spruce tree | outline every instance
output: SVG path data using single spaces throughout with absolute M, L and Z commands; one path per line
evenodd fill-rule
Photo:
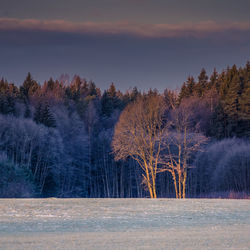
M 97 94 L 97 89 L 95 83 L 91 81 L 89 84 L 89 95 L 92 96 L 97 96 L 98 92 Z
M 224 99 L 224 110 L 228 117 L 228 131 L 230 136 L 234 136 L 238 134 L 240 129 L 238 125 L 239 117 L 238 118 L 239 108 L 239 101 L 241 93 L 241 85 L 239 75 L 236 73 L 232 78 L 226 95 Z
M 33 119 L 37 124 L 42 123 L 42 107 L 41 103 L 37 103 L 39 104 L 36 106 Z
M 214 70 L 211 76 L 210 75 L 209 89 L 212 89 L 213 88 L 217 90 L 218 93 L 219 89 L 220 84 L 219 86 L 219 84 L 218 73 L 214 67 Z
M 37 82 L 33 80 L 31 75 L 29 72 L 23 84 L 20 88 L 20 90 L 21 96 L 24 100 L 29 101 L 30 94 L 31 95 L 33 95 L 39 88 L 39 86 Z
M 244 70 L 243 80 L 242 87 L 242 91 L 241 95 L 239 99 L 239 116 L 241 127 L 242 132 L 242 136 L 246 136 L 250 137 L 250 63 L 248 62 Z
M 48 104 L 45 104 L 45 105 L 42 111 L 42 122 L 45 126 L 50 127 L 56 127 L 56 122 L 54 117 L 51 112 Z
M 104 91 L 104 92 L 101 99 L 101 109 L 102 113 L 104 116 L 108 116 L 109 117 L 113 111 L 113 109 L 114 109 L 112 100 L 109 95 L 107 91 Z
M 196 85 L 196 92 L 199 97 L 203 96 L 208 86 L 208 77 L 204 68 L 203 67 L 198 77 L 198 83 Z
M 225 113 L 223 107 L 221 103 L 219 103 L 219 104 L 216 108 L 212 116 L 211 126 L 210 126 L 208 134 L 210 136 L 218 138 L 216 139 L 221 139 L 227 137 L 228 137 L 227 130 L 226 130 L 228 123 L 227 115 Z
M 131 101 L 135 101 L 140 95 L 141 97 L 141 93 L 138 91 L 137 87 L 134 87 L 132 90 L 131 94 L 130 95 L 130 99 Z
M 189 98 L 191 96 L 194 94 L 196 83 L 195 85 L 195 81 L 193 77 L 194 76 L 189 76 L 186 83 L 187 90 L 187 94 Z
M 186 82 L 184 82 L 181 88 L 181 90 L 179 96 L 179 101 L 180 103 L 182 99 L 190 97 L 189 96 L 189 90 L 188 90 Z

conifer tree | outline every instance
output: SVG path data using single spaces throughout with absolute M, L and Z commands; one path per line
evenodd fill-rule
M 250 81 L 246 82 L 244 82 L 244 87 L 242 91 L 241 98 L 239 100 L 239 105 L 240 115 L 241 119 L 246 120 L 250 120 Z
M 28 104 L 26 102 L 25 107 L 24 118 L 30 118 L 31 116 L 31 111 Z
M 45 104 L 45 105 L 42 112 L 42 122 L 45 126 L 50 127 L 56 127 L 56 122 L 54 117 L 51 112 L 48 104 Z
M 15 114 L 16 112 L 15 106 L 15 102 L 14 97 L 9 94 L 0 94 L 0 113 L 5 114 Z
M 31 76 L 30 72 L 29 72 L 23 84 L 20 88 L 21 97 L 26 100 L 29 101 L 29 96 L 34 94 L 39 88 L 39 86 L 37 82 L 33 80 L 32 76 Z
M 184 82 L 181 88 L 181 90 L 179 96 L 179 101 L 180 103 L 182 99 L 189 97 L 189 93 L 186 82 Z
M 130 100 L 133 102 L 134 101 L 141 95 L 137 88 L 138 87 L 134 87 L 132 90 L 131 94 L 130 95 Z
M 106 116 L 110 116 L 113 111 L 113 104 L 112 100 L 109 96 L 108 92 L 105 90 L 102 96 L 101 101 L 101 110 L 103 115 Z
M 40 102 L 35 109 L 34 117 L 34 121 L 39 124 L 43 124 L 48 127 L 56 127 L 56 122 L 54 117 L 51 112 L 48 104 L 46 103 L 45 102 L 44 107 Z
M 8 88 L 8 83 L 6 80 L 5 81 L 3 77 L 0 81 L 0 93 L 4 94 L 5 93 L 7 92 Z
M 33 119 L 37 124 L 42 123 L 42 107 L 41 103 L 37 103 L 39 104 L 36 106 Z
M 204 93 L 207 87 L 208 83 L 208 77 L 204 68 L 202 68 L 202 69 L 199 76 L 198 77 L 198 83 L 196 85 L 196 92 L 199 97 L 203 96 Z
M 227 91 L 227 94 L 224 100 L 224 108 L 225 112 L 229 118 L 228 123 L 229 134 L 232 136 L 237 134 L 238 127 L 238 123 L 239 117 L 238 119 L 239 105 L 239 100 L 241 92 L 241 88 L 240 81 L 238 73 L 237 75 L 234 75 Z
M 98 95 L 98 91 L 94 82 L 91 81 L 89 84 L 89 95 L 92 96 L 97 96 Z
M 110 116 L 112 112 L 116 109 L 122 109 L 122 103 L 118 96 L 118 92 L 116 90 L 114 83 L 112 83 L 107 91 L 104 91 L 104 93 L 101 100 L 102 109 L 102 113 L 107 116 Z
M 212 89 L 213 88 L 217 90 L 217 91 L 219 90 L 219 86 L 218 73 L 214 67 L 214 70 L 211 76 L 210 75 L 209 89 Z
M 189 97 L 193 95 L 195 91 L 195 88 L 196 84 L 194 79 L 193 76 L 189 76 L 186 83 L 188 97 Z

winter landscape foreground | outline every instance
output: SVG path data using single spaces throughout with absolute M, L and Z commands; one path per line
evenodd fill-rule
M 188 199 L 184 200 L 168 199 L 50 199 L 0 199 L 0 249 L 250 249 L 250 200 L 199 199 Z

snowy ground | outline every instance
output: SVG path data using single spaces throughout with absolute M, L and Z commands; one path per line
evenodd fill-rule
M 0 199 L 0 249 L 155 249 L 250 249 L 250 200 L 238 200 L 188 199 L 184 200 L 166 199 L 158 199 L 154 200 L 148 199 Z

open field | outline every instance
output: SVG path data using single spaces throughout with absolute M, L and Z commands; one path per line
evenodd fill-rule
M 170 199 L 158 199 L 154 200 L 148 199 L 0 199 L 0 249 L 250 249 L 250 200 L 193 199 L 180 200 Z

